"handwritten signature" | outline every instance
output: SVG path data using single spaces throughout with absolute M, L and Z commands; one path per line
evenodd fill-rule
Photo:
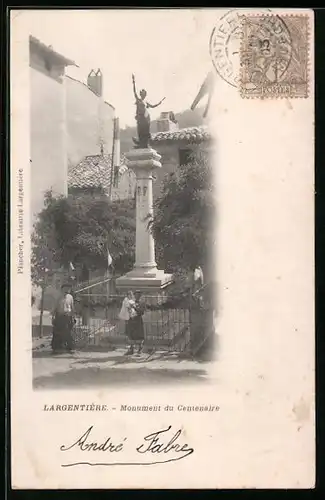
M 167 428 L 156 431 L 143 437 L 141 442 L 135 449 L 136 453 L 148 457 L 157 456 L 157 459 L 149 459 L 152 461 L 118 462 L 120 461 L 104 462 L 94 462 L 84 461 L 62 464 L 61 467 L 71 467 L 80 465 L 99 466 L 104 466 L 125 465 L 129 466 L 134 465 L 151 465 L 160 464 L 182 460 L 193 453 L 195 449 L 186 444 L 182 444 L 178 441 L 182 434 L 182 430 L 178 430 L 171 435 L 172 426 L 170 424 Z M 59 449 L 63 452 L 78 448 L 82 452 L 107 452 L 115 454 L 123 452 L 127 443 L 127 437 L 120 441 L 114 441 L 112 437 L 108 437 L 101 442 L 92 441 L 90 436 L 93 429 L 93 425 L 75 441 L 70 445 L 61 445 Z

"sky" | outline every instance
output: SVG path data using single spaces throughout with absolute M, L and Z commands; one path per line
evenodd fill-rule
M 103 97 L 115 107 L 122 127 L 135 125 L 134 115 L 135 111 L 131 74 L 135 74 L 138 89 L 145 88 L 148 93 L 148 102 L 155 103 L 166 97 L 162 106 L 151 111 L 152 119 L 156 118 L 163 111 L 172 111 L 177 112 L 189 109 L 205 77 L 212 67 L 209 52 L 209 38 L 218 15 L 216 10 L 199 9 L 151 10 L 47 10 L 22 11 L 28 26 L 29 33 L 48 45 L 52 45 L 53 49 L 77 63 L 79 68 L 68 67 L 66 74 L 85 82 L 91 69 L 102 69 L 104 86 Z

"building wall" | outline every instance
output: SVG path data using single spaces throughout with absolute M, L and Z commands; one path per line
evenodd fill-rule
M 68 159 L 69 165 L 76 165 L 86 156 L 100 154 L 100 138 L 102 137 L 105 154 L 112 154 L 113 132 L 113 121 L 115 114 L 114 108 L 101 99 L 84 84 L 66 75 L 66 78 L 67 129 L 68 139 Z
M 43 208 L 44 196 L 45 191 L 52 189 L 55 194 L 67 194 L 67 160 L 64 137 L 65 132 L 64 87 L 60 74 L 65 68 L 54 68 L 49 72 L 42 68 L 41 61 L 38 57 L 38 70 L 30 66 L 30 107 L 31 161 L 31 213 L 33 218 Z
M 160 195 L 164 179 L 171 173 L 176 171 L 179 164 L 178 145 L 177 143 L 173 143 L 169 145 L 155 145 L 154 148 L 161 156 L 161 161 L 162 167 L 154 171 L 155 180 L 153 182 L 153 199 L 155 200 Z
M 188 149 L 194 152 L 198 150 L 201 146 L 194 144 L 188 144 L 182 141 L 176 141 L 170 143 L 160 144 L 158 143 L 153 146 L 156 151 L 161 155 L 161 161 L 162 167 L 155 170 L 154 174 L 156 178 L 153 183 L 153 195 L 154 201 L 160 195 L 163 185 L 164 179 L 171 173 L 176 172 L 179 166 L 180 162 L 180 150 L 184 149 L 184 150 Z

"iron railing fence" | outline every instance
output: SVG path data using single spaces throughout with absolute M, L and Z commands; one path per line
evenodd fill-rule
M 82 347 L 101 344 L 125 346 L 129 343 L 126 333 L 126 322 L 119 319 L 119 315 L 124 297 L 124 295 L 112 295 L 108 297 L 102 294 L 91 294 L 84 295 L 80 294 L 76 301 L 76 323 L 74 329 L 74 335 L 77 346 Z M 141 300 L 146 307 L 142 317 L 144 329 L 144 348 L 158 348 L 170 350 L 182 350 L 183 345 L 190 328 L 190 306 L 189 301 L 180 300 L 171 302 L 158 296 L 152 295 L 142 295 Z
M 143 294 L 141 299 L 145 305 L 145 311 L 143 316 L 144 334 L 144 350 L 152 351 L 189 352 L 194 355 L 200 350 L 212 333 L 214 300 L 210 285 L 205 285 L 195 290 L 191 287 L 178 294 Z M 125 293 L 117 291 L 111 278 L 105 278 L 94 283 L 86 283 L 74 291 L 76 311 L 76 323 L 74 329 L 74 340 L 77 348 L 85 348 L 98 345 L 104 346 L 126 346 L 130 343 L 125 333 L 126 327 L 125 321 L 118 319 Z

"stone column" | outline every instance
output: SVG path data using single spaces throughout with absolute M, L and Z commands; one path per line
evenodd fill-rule
M 160 168 L 160 155 L 153 151 L 150 155 L 147 152 L 140 156 L 138 152 L 135 161 L 131 159 L 131 155 L 128 157 L 129 161 L 129 166 L 135 171 L 137 179 L 136 182 L 136 257 L 134 271 L 138 271 L 140 275 L 155 275 L 157 268 L 155 260 L 155 246 L 153 236 L 148 230 L 148 224 L 153 214 L 152 172 L 154 168 Z
M 117 279 L 116 283 L 118 288 L 124 288 L 146 290 L 154 288 L 158 289 L 163 288 L 172 281 L 172 276 L 157 268 L 155 260 L 155 248 L 154 239 L 148 227 L 150 219 L 153 214 L 153 194 L 152 190 L 153 172 L 156 168 L 161 168 L 160 156 L 154 149 L 134 149 L 125 155 L 127 160 L 127 166 L 133 169 L 136 175 L 136 245 L 135 262 L 133 270 L 128 273 L 124 276 Z

